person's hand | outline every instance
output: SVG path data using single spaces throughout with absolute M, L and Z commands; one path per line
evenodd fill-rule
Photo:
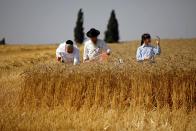
M 156 40 L 156 44 L 159 45 L 160 43 L 160 41 L 158 40 Z
M 106 52 L 107 55 L 110 55 L 111 53 L 110 49 L 109 48 Z
M 57 57 L 57 61 L 61 61 L 61 57 Z
M 150 57 L 144 57 L 144 60 L 148 60 L 152 58 Z
M 155 36 L 157 37 L 156 44 L 159 45 L 160 45 L 160 37 L 159 36 Z

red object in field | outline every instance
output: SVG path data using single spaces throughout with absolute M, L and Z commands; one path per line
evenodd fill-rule
M 100 54 L 92 59 L 84 62 L 93 62 L 91 63 L 98 62 L 104 62 L 108 60 L 108 56 L 107 53 L 104 53 Z
M 108 57 L 107 53 L 103 53 L 101 54 L 100 55 L 99 61 L 101 62 L 106 61 L 107 61 Z

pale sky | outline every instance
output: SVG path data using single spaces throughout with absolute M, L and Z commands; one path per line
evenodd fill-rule
M 5 36 L 8 43 L 55 43 L 71 39 L 73 40 L 73 29 L 75 26 L 78 11 L 81 7 L 84 12 L 84 24 L 85 32 L 89 30 L 92 27 L 96 28 L 101 31 L 100 39 L 102 38 L 107 25 L 111 10 L 114 9 L 119 23 L 120 39 L 122 41 L 140 39 L 142 33 L 149 32 L 153 36 L 159 35 L 162 38 L 196 38 L 196 0 L 0 0 L 0 39 Z

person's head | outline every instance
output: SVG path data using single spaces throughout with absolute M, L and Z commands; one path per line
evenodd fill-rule
M 69 40 L 66 41 L 66 46 L 67 48 L 66 49 L 67 53 L 73 53 L 74 48 L 73 45 L 73 41 Z
M 97 37 L 98 37 L 100 33 L 101 32 L 93 28 L 91 28 L 86 34 L 91 40 L 95 45 L 97 41 Z
M 146 33 L 142 35 L 141 40 L 141 45 L 144 44 L 148 45 L 149 44 L 151 43 L 151 38 L 150 34 Z

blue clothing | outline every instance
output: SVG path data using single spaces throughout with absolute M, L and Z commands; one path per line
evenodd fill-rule
M 141 61 L 144 60 L 145 57 L 151 58 L 152 57 L 155 55 L 159 55 L 161 51 L 160 48 L 160 46 L 158 45 L 155 47 L 151 45 L 147 45 L 143 44 L 142 46 L 138 47 L 137 51 L 136 56 L 137 61 Z

